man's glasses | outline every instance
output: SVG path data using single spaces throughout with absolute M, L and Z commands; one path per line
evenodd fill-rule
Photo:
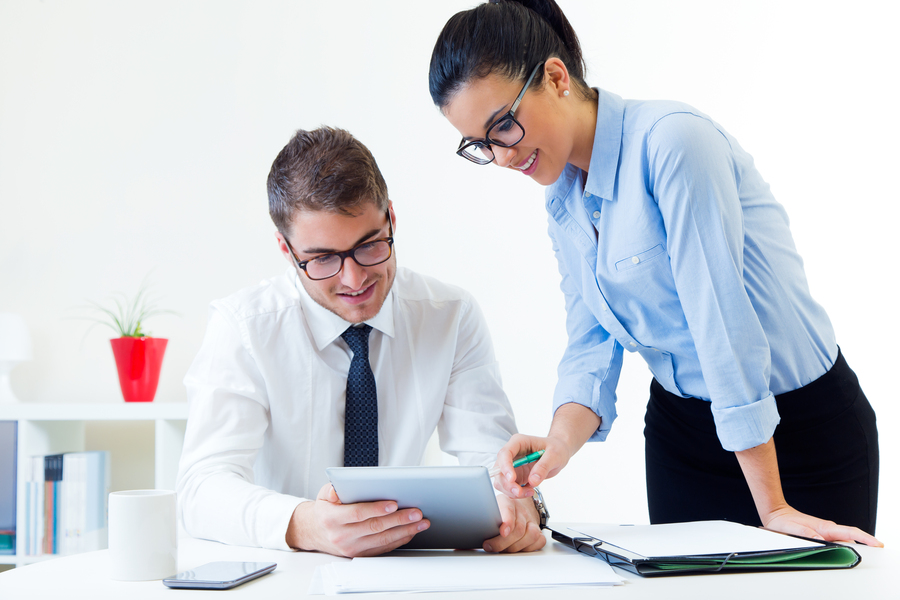
M 495 156 L 491 145 L 506 148 L 511 147 L 519 143 L 525 135 L 524 127 L 515 119 L 515 113 L 525 93 L 535 76 L 545 63 L 540 62 L 532 71 L 508 112 L 488 127 L 485 139 L 467 141 L 464 137 L 455 153 L 479 165 L 485 165 L 494 161 Z
M 362 267 L 370 267 L 386 262 L 392 255 L 393 240 L 390 213 L 388 212 L 389 237 L 365 242 L 347 251 L 324 254 L 308 260 L 300 261 L 286 238 L 284 238 L 298 267 L 312 280 L 324 280 L 336 275 L 342 270 L 345 258 L 351 258 Z

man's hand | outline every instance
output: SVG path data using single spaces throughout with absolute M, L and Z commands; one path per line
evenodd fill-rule
M 546 539 L 540 528 L 540 518 L 532 500 L 528 498 L 514 500 L 501 495 L 497 497 L 502 520 L 499 536 L 485 541 L 483 547 L 486 552 L 505 552 L 512 553 L 522 551 L 529 552 L 539 550 L 545 546 Z
M 350 504 L 345 505 L 340 502 L 332 486 L 327 483 L 320 491 L 315 501 L 303 502 L 294 510 L 286 536 L 287 545 L 302 550 L 314 550 L 345 557 L 374 556 L 393 550 L 407 543 L 419 532 L 428 528 L 430 524 L 418 509 L 398 509 L 396 502 L 390 501 Z

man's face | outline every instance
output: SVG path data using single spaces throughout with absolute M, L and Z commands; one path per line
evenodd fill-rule
M 299 279 L 309 295 L 315 302 L 349 322 L 358 323 L 371 319 L 379 312 L 391 288 L 396 272 L 396 257 L 393 253 L 386 262 L 374 266 L 362 267 L 349 257 L 345 257 L 341 271 L 329 279 L 311 280 L 304 271 L 299 273 Z M 321 211 L 303 211 L 296 214 L 288 233 L 288 238 L 298 259 L 302 262 L 330 253 L 347 251 L 366 242 L 390 236 L 387 214 L 370 201 L 360 211 L 351 216 Z M 296 266 L 288 247 L 280 233 L 276 233 L 280 249 L 289 261 Z M 390 214 L 393 220 L 393 209 L 389 208 Z

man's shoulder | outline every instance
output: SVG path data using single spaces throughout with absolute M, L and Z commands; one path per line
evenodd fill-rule
M 398 300 L 405 302 L 456 303 L 469 304 L 473 302 L 472 295 L 463 288 L 417 272 L 407 268 L 398 267 L 394 288 Z
M 287 271 L 281 275 L 263 280 L 256 284 L 239 290 L 230 295 L 212 302 L 211 306 L 221 310 L 225 310 L 239 320 L 245 320 L 264 315 L 269 315 L 292 309 L 298 308 L 299 295 L 293 280 L 291 271 Z

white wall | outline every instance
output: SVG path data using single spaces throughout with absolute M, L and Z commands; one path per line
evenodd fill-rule
M 523 432 L 546 432 L 556 364 L 564 344 L 563 301 L 545 227 L 542 189 L 517 174 L 471 165 L 453 155 L 459 136 L 432 106 L 427 90 L 427 64 L 436 35 L 450 14 L 473 5 L 473 0 L 368 2 L 255 1 L 155 2 L 0 0 L 0 310 L 24 314 L 35 340 L 35 358 L 12 373 L 15 392 L 28 402 L 119 402 L 120 397 L 106 331 L 69 318 L 87 300 L 103 300 L 116 290 L 132 293 L 149 272 L 164 306 L 182 314 L 150 320 L 150 332 L 170 339 L 157 401 L 184 401 L 183 376 L 203 336 L 207 302 L 283 270 L 266 210 L 265 179 L 271 161 L 296 128 L 330 124 L 348 128 L 373 150 L 387 179 L 399 216 L 398 250 L 401 263 L 469 288 L 479 299 L 491 324 L 507 387 Z M 900 537 L 900 518 L 888 508 L 898 505 L 897 404 L 892 389 L 898 335 L 892 233 L 898 213 L 896 76 L 898 47 L 888 2 L 661 0 L 608 2 L 561 0 L 583 41 L 591 82 L 626 97 L 680 99 L 711 115 L 741 141 L 789 212 L 814 294 L 829 311 L 845 354 L 862 381 L 880 420 L 882 460 L 880 538 Z M 545 485 L 555 517 L 646 523 L 641 431 L 650 373 L 639 359 L 628 355 L 619 390 L 621 415 L 608 442 L 587 446 L 558 478 Z

